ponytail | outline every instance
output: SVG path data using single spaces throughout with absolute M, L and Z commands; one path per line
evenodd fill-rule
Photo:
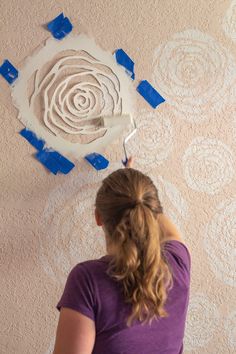
M 125 215 L 117 226 L 112 236 L 112 239 L 116 245 L 117 249 L 116 254 L 111 261 L 108 270 L 108 274 L 118 281 L 122 281 L 125 301 L 132 304 L 132 312 L 127 321 L 127 325 L 130 326 L 135 318 L 144 323 L 151 323 L 154 318 L 161 317 L 167 317 L 167 313 L 164 308 L 167 296 L 166 287 L 166 282 L 171 284 L 171 275 L 165 262 L 163 262 L 160 245 L 160 230 L 158 222 L 154 217 L 152 211 L 145 205 L 139 204 L 133 209 L 132 209 Z

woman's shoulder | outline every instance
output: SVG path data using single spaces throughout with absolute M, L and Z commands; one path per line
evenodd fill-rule
M 99 269 L 104 267 L 109 262 L 110 256 L 108 255 L 104 255 L 100 257 L 101 258 L 85 260 L 76 264 L 72 269 L 72 271 L 76 272 L 91 271 Z
M 190 252 L 186 244 L 180 241 L 176 240 L 169 240 L 163 243 L 163 251 L 168 261 L 171 265 L 172 269 L 175 268 L 175 272 L 178 271 L 185 274 L 185 275 L 190 273 L 191 267 L 191 257 Z

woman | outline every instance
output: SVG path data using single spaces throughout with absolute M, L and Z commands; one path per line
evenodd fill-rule
M 102 184 L 97 193 L 95 205 L 95 217 L 98 226 L 102 226 L 106 237 L 107 254 L 99 259 L 86 261 L 77 264 L 71 271 L 68 277 L 62 297 L 57 305 L 60 315 L 57 331 L 54 354 L 179 354 L 183 352 L 183 341 L 186 317 L 189 299 L 191 261 L 189 252 L 176 228 L 164 213 L 158 197 L 157 189 L 150 178 L 132 167 L 132 158 L 130 158 L 126 168 L 117 170 L 104 179 Z

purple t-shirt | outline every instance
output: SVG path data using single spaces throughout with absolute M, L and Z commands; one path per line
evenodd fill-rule
M 183 243 L 173 240 L 165 243 L 164 250 L 168 263 L 172 269 L 174 281 L 173 287 L 169 292 L 165 308 L 169 314 L 169 317 L 153 321 L 151 325 L 146 324 L 142 325 L 137 319 L 131 327 L 127 327 L 126 322 L 126 316 L 130 313 L 131 305 L 124 302 L 121 285 L 106 274 L 107 267 L 110 256 L 106 255 L 96 260 L 90 260 L 79 263 L 70 271 L 62 296 L 56 307 L 60 311 L 60 307 L 67 307 L 80 312 L 95 321 L 96 331 L 96 340 L 92 354 L 179 354 L 183 353 L 183 341 L 186 317 L 189 299 L 191 258 L 187 248 Z

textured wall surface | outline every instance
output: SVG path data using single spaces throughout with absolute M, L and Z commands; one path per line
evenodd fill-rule
M 207 354 L 232 354 L 236 352 L 236 209 L 235 186 L 236 92 L 236 1 L 224 0 L 77 0 L 57 1 L 2 0 L 0 4 L 0 60 L 7 58 L 19 68 L 27 56 L 50 35 L 42 26 L 62 11 L 69 16 L 75 26 L 73 32 L 89 34 L 103 48 L 111 52 L 120 47 L 127 51 L 136 63 L 136 85 L 140 79 L 148 79 L 167 100 L 154 111 L 137 93 L 137 113 L 135 117 L 139 129 L 137 134 L 127 147 L 136 159 L 136 168 L 149 173 L 158 188 L 165 211 L 180 229 L 192 255 L 192 285 L 185 340 L 185 353 Z M 0 210 L 0 245 L 1 287 L 0 354 L 51 354 L 59 313 L 55 307 L 62 293 L 66 278 L 71 268 L 82 260 L 100 257 L 104 251 L 104 242 L 101 230 L 96 227 L 93 215 L 94 198 L 101 179 L 113 170 L 120 167 L 121 140 L 116 141 L 104 152 L 111 162 L 108 170 L 97 173 L 81 160 L 69 175 L 54 176 L 46 171 L 32 156 L 34 150 L 18 133 L 23 126 L 17 118 L 17 112 L 12 104 L 9 85 L 0 77 L 0 183 L 1 187 Z

